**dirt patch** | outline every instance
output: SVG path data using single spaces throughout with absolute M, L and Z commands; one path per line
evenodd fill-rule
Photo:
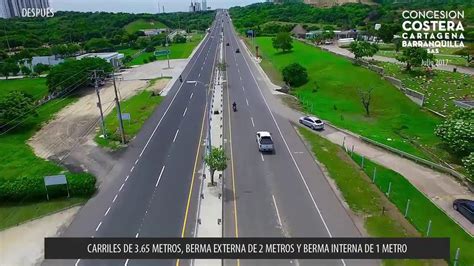
M 291 95 L 287 95 L 281 94 L 282 95 L 277 95 L 277 99 L 278 98 L 287 106 L 295 110 L 300 112 L 304 112 L 304 110 L 299 101 L 297 98 Z
M 28 143 L 33 149 L 37 156 L 46 159 L 53 159 L 61 161 L 71 153 L 71 151 L 84 144 L 91 144 L 96 131 L 100 129 L 100 114 L 97 105 L 97 96 L 94 88 L 89 88 L 84 90 L 83 95 L 77 101 L 58 112 L 55 118 L 41 129 L 30 139 Z M 159 79 L 151 81 L 141 80 L 126 80 L 120 78 L 116 81 L 119 97 L 122 101 L 145 89 L 154 91 L 158 93 L 167 85 L 170 79 Z M 114 110 L 115 104 L 114 100 L 115 96 L 112 82 L 109 82 L 104 86 L 99 89 L 104 116 Z

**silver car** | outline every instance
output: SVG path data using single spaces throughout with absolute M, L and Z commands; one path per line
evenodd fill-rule
M 324 129 L 324 122 L 318 118 L 316 117 L 309 116 L 299 117 L 299 123 L 300 123 L 309 127 L 313 129 L 314 130 L 320 130 Z

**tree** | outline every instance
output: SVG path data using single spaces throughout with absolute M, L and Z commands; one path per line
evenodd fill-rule
M 14 76 L 21 70 L 15 62 L 5 62 L 0 65 L 0 73 L 8 79 L 8 78 L 10 75 L 14 75 Z
M 435 133 L 446 145 L 456 153 L 462 156 L 465 156 L 474 151 L 474 109 L 469 110 L 465 109 L 458 109 L 451 114 L 443 123 L 437 126 Z
M 411 71 L 413 67 L 418 67 L 422 65 L 424 61 L 433 61 L 434 59 L 434 55 L 427 52 L 427 50 L 419 47 L 412 47 L 405 49 L 401 55 L 397 56 L 398 61 L 406 63 L 406 71 Z
M 371 104 L 373 88 L 370 88 L 366 90 L 358 90 L 358 93 L 362 104 L 366 112 L 366 116 L 370 116 L 370 104 Z
M 26 76 L 30 75 L 31 73 L 31 69 L 28 67 L 23 65 L 20 69 L 22 74 Z
M 176 43 L 186 43 L 186 37 L 180 34 L 176 34 L 176 35 L 173 40 Z
M 49 70 L 51 66 L 43 64 L 40 63 L 36 65 L 33 68 L 34 72 L 38 74 L 39 75 L 40 75 L 45 72 Z
M 145 52 L 154 52 L 156 50 L 154 46 L 149 46 L 145 48 Z
M 382 24 L 381 28 L 376 32 L 376 36 L 380 38 L 385 43 L 390 43 L 394 39 L 394 35 L 398 33 L 398 32 L 402 30 L 400 26 L 395 24 Z
M 328 30 L 324 31 L 321 35 L 322 39 L 325 40 L 330 40 L 334 39 L 335 35 L 334 31 L 330 30 Z
M 107 39 L 103 38 L 93 38 L 86 42 L 85 46 L 85 50 L 89 51 L 90 52 L 100 52 L 109 51 L 113 49 L 113 46 Z
M 227 158 L 223 149 L 221 148 L 212 147 L 210 152 L 204 159 L 205 162 L 208 166 L 210 170 L 211 178 L 211 185 L 214 185 L 214 175 L 215 171 L 224 171 L 227 167 L 227 162 L 228 158 Z
M 294 63 L 285 67 L 282 71 L 283 80 L 288 84 L 292 86 L 297 87 L 301 86 L 308 82 L 308 76 L 306 68 L 305 68 L 298 63 Z
M 470 44 L 462 49 L 455 52 L 456 55 L 460 55 L 466 59 L 467 63 L 467 64 L 471 64 L 474 60 L 474 44 L 470 43 L 472 44 Z
M 275 38 L 272 38 L 272 43 L 273 47 L 277 50 L 289 51 L 290 50 L 293 48 L 292 44 L 293 40 L 291 37 L 290 33 L 286 32 L 281 32 L 277 34 Z
M 394 38 L 393 41 L 395 47 L 395 51 L 398 53 L 402 47 L 402 38 Z
M 35 110 L 36 110 L 33 98 L 31 96 L 19 91 L 14 90 L 10 92 L 5 96 L 0 99 L 0 130 L 5 130 L 9 122 L 14 119 L 25 116 L 27 114 L 31 115 L 35 114 Z
M 354 55 L 357 60 L 363 57 L 371 57 L 377 53 L 379 49 L 378 45 L 376 44 L 372 44 L 365 41 L 355 41 L 350 44 L 350 49 L 351 51 Z
M 104 77 L 112 72 L 112 67 L 110 63 L 100 58 L 90 57 L 88 58 L 84 58 L 80 60 L 76 60 L 66 61 L 53 67 L 50 71 L 47 77 L 47 84 L 50 92 L 61 92 L 83 87 L 90 83 L 92 75 L 92 70 L 102 70 L 97 73 L 102 77 Z
M 474 152 L 471 152 L 470 155 L 462 159 L 462 161 L 468 175 L 468 179 L 472 182 L 474 182 Z

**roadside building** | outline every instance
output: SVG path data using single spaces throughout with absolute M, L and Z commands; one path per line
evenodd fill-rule
M 305 38 L 306 36 L 307 30 L 306 30 L 299 24 L 298 24 L 291 30 L 291 34 L 296 37 L 299 38 Z
M 168 32 L 168 29 L 166 28 L 162 28 L 158 29 L 145 29 L 139 30 L 143 32 L 144 32 L 145 36 L 153 36 Z
M 24 61 L 25 65 L 29 66 L 31 68 L 35 67 L 36 65 L 41 64 L 50 66 L 54 66 L 63 62 L 65 60 L 54 55 L 51 56 L 33 56 L 30 65 L 25 59 Z
M 101 58 L 110 63 L 114 68 L 118 68 L 122 66 L 122 59 L 124 58 L 124 54 L 119 53 L 115 52 L 110 52 L 112 53 L 89 53 L 81 55 L 76 57 L 77 60 L 80 60 L 84 58 L 92 57 L 96 57 Z

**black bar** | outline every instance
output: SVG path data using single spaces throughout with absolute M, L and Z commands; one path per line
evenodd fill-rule
M 450 255 L 450 243 L 449 238 L 45 238 L 45 259 L 195 259 L 444 259 L 449 261 Z

